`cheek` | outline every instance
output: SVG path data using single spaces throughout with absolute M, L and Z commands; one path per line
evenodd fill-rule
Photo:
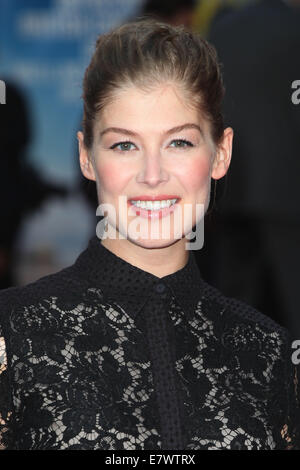
M 99 182 L 100 190 L 106 193 L 114 194 L 121 194 L 126 181 L 126 170 L 123 166 L 122 171 L 119 166 L 111 162 L 107 163 L 97 164 L 97 170 Z
M 182 179 L 186 188 L 188 192 L 198 191 L 202 189 L 205 189 L 210 182 L 210 163 L 209 159 L 205 160 L 196 160 L 191 163 L 188 168 L 184 171 L 182 175 Z

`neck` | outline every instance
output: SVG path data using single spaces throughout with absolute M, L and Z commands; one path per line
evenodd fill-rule
M 185 249 L 186 237 L 176 241 L 171 245 L 161 248 L 145 248 L 134 243 L 127 239 L 112 239 L 109 238 L 101 240 L 102 245 L 113 253 L 127 262 L 135 266 L 160 278 L 176 272 L 187 264 L 189 256 L 189 251 Z

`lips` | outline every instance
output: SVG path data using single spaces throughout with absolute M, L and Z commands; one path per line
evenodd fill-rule
M 178 202 L 182 199 L 175 195 L 169 195 L 147 196 L 143 195 L 137 197 L 128 199 L 127 203 L 129 207 L 133 208 L 133 210 L 137 216 L 144 218 L 152 219 L 160 219 L 170 214 L 176 210 L 178 206 Z M 166 200 L 168 199 L 177 199 L 176 202 L 169 207 L 165 207 L 160 209 L 154 210 L 141 208 L 134 205 L 129 201 L 149 201 Z

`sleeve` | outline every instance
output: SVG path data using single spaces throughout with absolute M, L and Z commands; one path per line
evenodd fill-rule
M 287 345 L 286 382 L 285 380 L 286 388 L 286 414 L 284 424 L 281 430 L 282 448 L 286 450 L 300 450 L 300 386 L 299 382 L 300 376 L 300 340 L 294 341 L 289 340 Z
M 11 417 L 12 413 L 11 398 L 7 366 L 7 361 L 5 341 L 1 331 L 1 325 L 0 327 L 0 450 L 9 449 L 11 440 Z

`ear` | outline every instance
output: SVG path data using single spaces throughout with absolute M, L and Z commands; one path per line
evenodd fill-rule
M 211 177 L 217 180 L 221 178 L 226 174 L 230 164 L 232 152 L 232 147 L 233 135 L 234 133 L 232 128 L 229 127 L 224 130 L 222 141 L 219 145 L 213 163 Z
M 79 154 L 80 166 L 82 174 L 88 179 L 95 181 L 96 181 L 95 173 L 94 170 L 91 159 L 88 154 L 88 152 L 84 145 L 83 138 L 83 133 L 80 131 L 77 132 L 77 136 L 79 147 Z

